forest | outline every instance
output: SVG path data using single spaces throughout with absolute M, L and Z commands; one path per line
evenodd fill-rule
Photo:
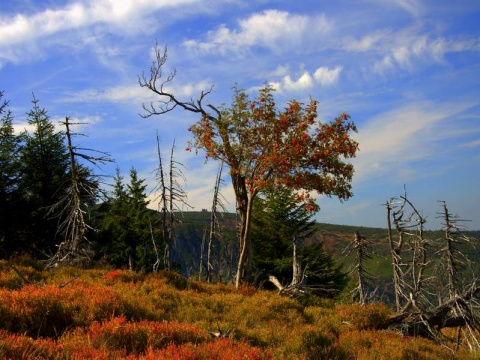
M 175 160 L 175 145 L 166 157 L 157 136 L 158 156 L 157 182 L 159 210 L 149 210 L 145 183 L 133 166 L 126 180 L 118 169 L 112 178 L 101 173 L 101 166 L 114 160 L 101 149 L 86 149 L 75 144 L 82 126 L 66 116 L 59 132 L 35 95 L 27 119 L 32 131 L 15 133 L 13 116 L 4 93 L 0 92 L 0 291 L 4 300 L 0 306 L 0 355 L 4 358 L 56 358 L 277 359 L 422 359 L 477 358 L 480 349 L 477 298 L 480 288 L 477 282 L 478 260 L 474 246 L 478 244 L 478 232 L 466 232 L 460 219 L 453 217 L 446 203 L 439 204 L 444 228 L 438 231 L 425 231 L 426 221 L 406 192 L 385 201 L 386 229 L 350 228 L 315 223 L 313 217 L 319 209 L 312 194 L 316 192 L 345 201 L 352 196 L 351 184 L 354 170 L 348 159 L 355 157 L 359 145 L 350 135 L 358 130 L 345 112 L 326 124 L 317 121 L 317 101 L 304 104 L 293 100 L 283 109 L 276 107 L 273 90 L 266 85 L 253 100 L 242 89 L 235 88 L 230 108 L 203 104 L 210 91 L 203 91 L 196 100 L 183 101 L 165 90 L 176 74 L 162 75 L 162 68 L 167 58 L 166 49 L 155 48 L 156 59 L 147 75 L 138 76 L 139 84 L 159 96 L 159 103 L 144 104 L 144 117 L 158 116 L 179 109 L 197 114 L 200 120 L 188 129 L 193 134 L 189 150 L 204 151 L 206 158 L 220 163 L 210 208 L 197 212 L 183 212 L 179 210 L 186 201 L 182 164 Z M 237 213 L 226 213 L 220 190 L 221 173 L 228 170 L 235 196 Z

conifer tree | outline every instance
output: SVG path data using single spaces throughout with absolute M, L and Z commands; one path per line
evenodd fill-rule
M 146 200 L 146 185 L 143 179 L 139 179 L 137 172 L 133 167 L 130 172 L 130 184 L 127 185 L 128 203 L 128 215 L 130 219 L 130 223 L 132 230 L 133 237 L 129 237 L 127 243 L 127 251 L 129 262 L 129 268 L 133 269 L 134 264 L 133 261 L 137 261 L 139 263 L 136 267 L 137 269 L 141 268 L 145 269 L 146 256 L 148 244 L 150 244 L 150 231 L 149 226 L 153 220 L 150 212 L 147 208 L 149 201 Z
M 64 142 L 64 134 L 56 130 L 46 110 L 39 107 L 38 100 L 34 96 L 32 101 L 33 107 L 27 114 L 28 124 L 34 128 L 33 133 L 27 133 L 25 137 L 25 145 L 22 151 L 21 158 L 24 174 L 21 186 L 28 209 L 24 222 L 31 245 L 37 250 L 49 255 L 55 251 L 57 224 L 63 219 L 51 219 L 46 216 L 48 207 L 57 202 L 64 195 L 69 183 L 70 176 L 68 172 L 69 155 Z
M 11 112 L 8 108 L 8 101 L 2 101 L 4 92 L 0 92 L 0 194 L 0 225 L 0 241 L 1 257 L 7 256 L 19 249 L 19 241 L 16 233 L 20 227 L 19 220 L 21 216 L 20 210 L 22 207 L 20 196 L 19 183 L 21 175 L 21 165 L 19 160 L 19 156 L 21 149 L 21 136 L 15 135 L 13 125 L 13 117 Z
M 346 275 L 342 273 L 330 255 L 326 253 L 321 242 L 314 242 L 308 241 L 316 231 L 316 223 L 312 218 L 319 207 L 315 207 L 314 211 L 308 211 L 303 204 L 303 200 L 290 189 L 284 188 L 273 191 L 263 192 L 261 197 L 257 198 L 254 204 L 252 228 L 253 260 L 254 270 L 258 273 L 275 275 L 283 284 L 292 282 L 292 254 L 295 241 L 297 246 L 295 251 L 302 276 L 306 276 L 306 281 L 303 285 L 307 287 L 313 292 L 326 296 L 334 295 L 346 285 Z
M 102 227 L 99 237 L 100 252 L 114 265 L 118 267 L 127 267 L 133 270 L 145 269 L 150 267 L 146 265 L 154 262 L 154 254 L 152 241 L 151 224 L 155 223 L 154 214 L 147 209 L 148 202 L 146 199 L 146 186 L 143 179 L 139 179 L 137 172 L 133 167 L 130 172 L 130 183 L 125 186 L 118 167 L 114 181 L 114 187 L 112 196 L 102 208 L 103 218 Z M 154 231 L 153 235 L 156 239 L 158 231 Z

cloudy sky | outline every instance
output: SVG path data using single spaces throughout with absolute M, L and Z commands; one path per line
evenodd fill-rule
M 198 210 L 210 207 L 217 164 L 211 161 L 205 164 L 203 155 L 184 151 L 191 134 L 186 129 L 197 120 L 195 116 L 179 110 L 163 116 L 141 119 L 142 103 L 156 99 L 137 84 L 137 77 L 149 69 L 155 43 L 168 46 L 167 70 L 175 68 L 178 73 L 172 86 L 179 98 L 187 99 L 215 85 L 207 101 L 217 105 L 230 102 L 233 84 L 252 92 L 266 82 L 276 87 L 277 105 L 292 99 L 307 101 L 310 96 L 319 101 L 319 121 L 331 120 L 343 111 L 347 111 L 358 126 L 359 155 L 353 160 L 356 170 L 353 186 L 354 197 L 346 203 L 319 196 L 320 211 L 317 221 L 330 223 L 386 227 L 384 202 L 393 196 L 401 195 L 406 184 L 410 199 L 427 217 L 431 228 L 440 227 L 437 212 L 441 210 L 439 200 L 446 200 L 451 212 L 472 221 L 464 224 L 471 229 L 480 229 L 480 24 L 480 2 L 476 0 L 312 0 L 294 1 L 248 0 L 0 0 L 0 88 L 10 102 L 17 130 L 25 128 L 26 112 L 31 108 L 32 92 L 56 123 L 66 116 L 90 123 L 81 130 L 89 137 L 76 139 L 83 146 L 109 152 L 117 163 L 103 168 L 104 173 L 113 173 L 117 164 L 126 176 L 132 166 L 151 184 L 157 161 L 155 133 L 158 129 L 165 156 L 176 139 L 176 160 L 183 163 L 189 202 Z M 224 195 L 234 209 L 233 193 L 225 175 Z

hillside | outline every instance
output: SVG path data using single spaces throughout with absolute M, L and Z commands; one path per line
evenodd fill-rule
M 386 306 L 379 304 L 363 306 L 335 303 L 331 300 L 312 299 L 307 307 L 291 298 L 279 296 L 276 292 L 262 291 L 248 286 L 237 290 L 231 286 L 219 284 L 213 285 L 185 278 L 173 272 L 162 272 L 146 275 L 120 270 L 99 269 L 83 270 L 68 268 L 45 271 L 38 270 L 38 264 L 19 259 L 13 263 L 0 260 L 0 359 L 220 359 L 224 360 L 249 359 L 336 359 L 343 360 L 364 359 L 474 359 L 479 354 L 471 353 L 464 345 L 454 351 L 454 332 L 444 332 L 448 337 L 442 345 L 420 338 L 406 338 L 398 333 L 384 329 L 391 314 Z M 28 283 L 24 282 L 15 271 L 22 273 Z M 222 336 L 217 337 L 211 333 L 218 333 Z
M 354 232 L 357 231 L 371 242 L 371 249 L 373 253 L 373 258 L 367 262 L 368 270 L 382 281 L 391 279 L 392 274 L 387 229 L 356 226 L 317 223 L 318 232 L 307 242 L 322 242 L 325 250 L 334 256 L 337 262 L 344 265 L 346 271 L 351 261 L 343 252 L 352 241 L 354 237 Z M 207 211 L 193 212 L 183 212 L 179 217 L 180 223 L 177 229 L 177 240 L 173 258 L 180 266 L 181 272 L 186 275 L 198 268 L 198 262 L 204 229 L 209 229 L 211 213 Z M 223 237 L 222 241 L 232 246 L 236 244 L 235 231 L 235 214 L 229 213 L 220 214 L 221 233 Z M 466 231 L 465 234 L 472 238 L 472 243 L 461 250 L 468 254 L 471 260 L 478 263 L 479 255 L 475 249 L 480 245 L 480 231 Z M 425 238 L 429 239 L 433 248 L 442 244 L 444 233 L 440 231 L 425 231 Z

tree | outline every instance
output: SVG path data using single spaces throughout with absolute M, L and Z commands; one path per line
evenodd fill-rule
M 130 172 L 130 184 L 127 185 L 128 203 L 128 213 L 130 220 L 130 224 L 132 228 L 134 236 L 129 238 L 127 244 L 127 251 L 129 263 L 129 269 L 133 269 L 133 259 L 137 258 L 139 261 L 141 258 L 142 267 L 145 271 L 146 251 L 147 245 L 150 241 L 149 225 L 152 219 L 151 214 L 147 208 L 149 201 L 146 200 L 146 186 L 143 179 L 139 179 L 137 172 L 133 167 Z
M 43 252 L 49 257 L 55 250 L 55 246 L 58 222 L 64 219 L 53 219 L 47 217 L 48 207 L 57 202 L 65 195 L 71 178 L 69 172 L 69 155 L 64 142 L 64 134 L 60 131 L 56 131 L 46 110 L 39 107 L 38 102 L 34 95 L 32 102 L 33 108 L 27 113 L 29 125 L 33 127 L 33 133 L 27 133 L 25 137 L 25 145 L 21 154 L 22 167 L 24 172 L 21 185 L 28 208 L 28 213 L 24 220 L 27 230 L 27 237 L 33 247 Z
M 99 238 L 101 251 L 116 267 L 128 266 L 129 270 L 140 269 L 145 270 L 147 263 L 155 261 L 154 248 L 150 246 L 152 235 L 156 238 L 157 234 L 151 230 L 151 225 L 155 223 L 155 218 L 153 213 L 147 209 L 148 202 L 146 199 L 146 186 L 143 179 L 139 179 L 136 169 L 132 168 L 130 172 L 130 183 L 125 186 L 118 167 L 114 182 L 114 187 L 112 196 L 103 207 L 103 219 L 101 232 Z
M 287 188 L 274 191 L 263 191 L 255 200 L 253 208 L 253 215 L 251 236 L 253 240 L 252 251 L 252 260 L 253 270 L 257 273 L 262 272 L 276 275 L 282 282 L 291 281 L 292 277 L 292 240 L 295 238 L 306 238 L 312 235 L 315 230 L 315 222 L 311 220 L 314 213 L 306 210 L 302 203 L 298 201 L 292 191 Z
M 317 229 L 316 223 L 312 218 L 315 212 L 307 210 L 300 199 L 289 188 L 283 188 L 279 190 L 261 192 L 255 201 L 253 210 L 252 231 L 252 249 L 253 269 L 258 274 L 270 274 L 279 279 L 279 283 L 288 283 L 297 290 L 314 292 L 323 296 L 331 296 L 343 288 L 346 282 L 346 277 L 335 264 L 331 256 L 324 251 L 322 242 L 311 241 Z M 317 205 L 314 210 L 319 210 Z
M 49 214 L 60 219 L 57 231 L 62 238 L 56 252 L 48 262 L 47 267 L 51 266 L 66 265 L 84 265 L 89 264 L 93 255 L 89 248 L 89 242 L 87 238 L 87 231 L 94 229 L 87 223 L 89 210 L 95 203 L 100 192 L 99 176 L 94 174 L 93 171 L 80 163 L 78 159 L 82 159 L 95 165 L 112 161 L 106 153 L 95 150 L 74 146 L 72 140 L 73 135 L 83 135 L 71 132 L 71 125 L 81 125 L 84 123 L 71 123 L 68 117 L 62 123 L 66 129 L 65 134 L 68 146 L 70 182 L 64 195 L 54 204 L 49 207 Z
M 175 229 L 178 222 L 176 212 L 181 210 L 179 204 L 188 206 L 187 201 L 187 195 L 180 185 L 179 178 L 185 182 L 187 181 L 181 169 L 182 164 L 174 160 L 175 141 L 173 142 L 170 155 L 168 178 L 163 170 L 163 163 L 161 153 L 159 136 L 157 132 L 157 149 L 159 164 L 156 172 L 157 188 L 160 192 L 158 199 L 161 216 L 163 238 L 165 243 L 164 254 L 164 266 L 167 271 L 172 270 L 172 249 L 175 243 Z M 166 179 L 168 179 L 168 184 Z
M 13 125 L 13 117 L 10 110 L 8 110 L 8 101 L 2 101 L 4 93 L 0 91 L 0 192 L 0 223 L 0 247 L 3 251 L 5 255 L 9 254 L 18 249 L 18 240 L 16 233 L 19 226 L 19 219 L 21 218 L 20 209 L 22 206 L 19 186 L 19 182 L 21 178 L 21 164 L 19 159 L 22 148 L 22 136 L 15 135 Z
M 215 269 L 213 257 L 214 240 L 220 238 L 219 229 L 220 227 L 218 219 L 218 211 L 225 211 L 225 208 L 221 198 L 220 189 L 222 179 L 223 163 L 221 161 L 217 174 L 215 182 L 214 191 L 212 202 L 209 235 L 207 249 L 206 274 L 206 282 L 212 282 L 215 271 L 216 270 L 218 277 L 220 269 Z M 202 266 L 202 260 L 200 260 L 200 270 Z M 203 243 L 202 245 L 202 252 L 203 250 Z
M 326 123 L 317 122 L 317 101 L 311 100 L 306 105 L 292 99 L 283 110 L 276 107 L 272 88 L 268 86 L 260 90 L 258 96 L 251 101 L 245 91 L 235 88 L 231 106 L 227 108 L 219 108 L 210 104 L 204 105 L 205 97 L 212 91 L 201 92 L 197 100 L 181 101 L 165 87 L 175 78 L 175 71 L 162 80 L 162 69 L 167 59 L 166 47 L 163 52 L 156 45 L 155 49 L 156 59 L 151 66 L 149 79 L 143 74 L 139 79 L 140 86 L 145 87 L 161 97 L 158 104 L 144 105 L 145 117 L 167 113 L 179 107 L 199 115 L 201 119 L 190 128 L 194 137 L 193 148 L 205 150 L 206 157 L 224 161 L 229 168 L 236 199 L 236 205 L 239 221 L 239 254 L 235 284 L 236 288 L 249 277 L 251 257 L 250 227 L 254 200 L 262 189 L 287 187 L 307 193 L 314 190 L 322 194 L 338 196 L 340 200 L 347 200 L 351 195 L 351 182 L 353 174 L 353 165 L 346 163 L 343 159 L 354 157 L 359 146 L 350 136 L 350 132 L 357 130 L 347 114 L 343 113 L 332 122 Z M 303 195 L 307 206 L 312 206 L 310 197 Z
M 365 305 L 368 300 L 368 292 L 367 287 L 370 282 L 371 284 L 371 276 L 365 268 L 365 261 L 372 258 L 372 252 L 370 248 L 371 242 L 367 240 L 364 236 L 360 235 L 358 229 L 354 234 L 354 241 L 348 245 L 343 252 L 348 256 L 354 253 L 355 261 L 350 272 L 351 275 L 355 277 L 356 282 L 356 286 L 352 291 L 352 299 L 357 298 L 360 305 Z

